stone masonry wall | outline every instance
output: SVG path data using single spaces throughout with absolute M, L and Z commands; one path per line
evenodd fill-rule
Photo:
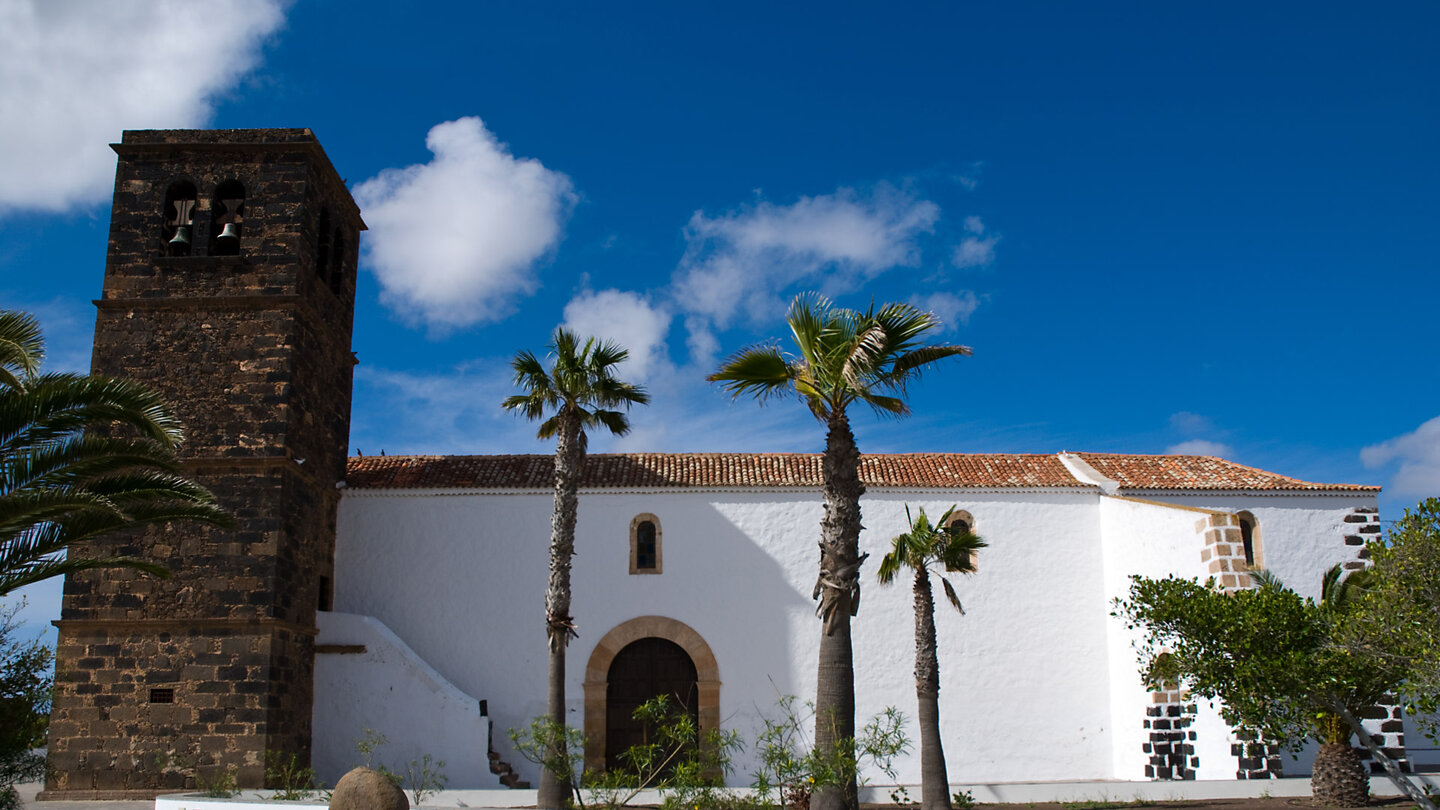
M 1200 558 L 1223 591 L 1250 587 L 1251 579 L 1248 573 L 1239 520 L 1235 514 L 1215 513 L 1197 522 L 1196 531 L 1203 534 L 1203 546 Z
M 1157 780 L 1194 780 L 1199 763 L 1195 745 L 1197 734 L 1192 728 L 1197 706 L 1174 684 L 1152 691 L 1152 705 L 1147 708 L 1144 725 L 1148 732 L 1144 750 L 1148 757 L 1148 763 L 1145 768 L 1145 777 Z
M 182 457 L 185 472 L 209 488 L 236 519 L 228 529 L 174 523 L 76 545 L 74 554 L 132 554 L 164 563 L 173 576 L 163 581 L 120 569 L 83 572 L 67 578 L 59 632 L 57 684 L 50 742 L 52 767 L 45 798 L 153 795 L 157 791 L 194 786 L 197 777 L 232 771 L 242 787 L 261 787 L 266 750 L 308 755 L 313 684 L 315 615 L 332 572 L 338 482 L 344 478 L 354 358 L 350 351 L 356 246 L 362 224 L 346 190 L 308 129 L 126 132 L 120 153 L 104 287 L 98 310 L 93 367 L 96 372 L 139 379 L 157 389 L 171 402 L 188 429 Z M 235 180 L 244 187 L 239 255 L 209 255 L 216 188 Z M 167 256 L 165 198 L 176 179 L 192 183 L 197 192 L 191 255 Z M 324 277 L 317 270 L 322 212 L 348 246 Z

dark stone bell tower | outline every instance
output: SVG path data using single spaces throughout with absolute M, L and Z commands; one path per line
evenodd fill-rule
M 93 371 L 142 381 L 165 394 L 187 426 L 183 470 L 212 490 L 237 521 L 229 530 L 181 523 L 107 538 L 71 548 L 84 556 L 132 555 L 161 562 L 173 577 L 162 581 L 125 570 L 88 571 L 66 578 L 59 631 L 57 679 L 50 735 L 50 777 L 43 799 L 148 796 L 233 772 L 240 787 L 261 787 L 266 751 L 310 755 L 316 610 L 329 607 L 338 490 L 347 453 L 354 357 L 350 350 L 360 214 L 313 134 L 307 128 L 215 131 L 129 131 L 114 148 L 119 156 L 107 261 L 94 341 Z

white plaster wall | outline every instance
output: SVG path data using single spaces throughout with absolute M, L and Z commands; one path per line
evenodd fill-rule
M 864 599 L 854 627 L 859 722 L 891 704 L 914 718 L 912 597 L 907 580 L 883 589 L 873 577 L 891 536 L 905 529 L 905 503 L 937 515 L 954 503 L 973 513 L 977 532 L 992 545 L 980 554 L 979 574 L 955 581 L 968 615 L 959 616 L 940 598 L 936 618 L 940 640 L 942 732 L 953 782 L 1141 778 L 1143 771 L 1119 756 L 1138 749 L 1144 710 L 1132 710 L 1139 688 L 1132 650 L 1115 635 L 1109 602 L 1129 571 L 1119 550 L 1134 546 L 1146 572 L 1201 575 L 1194 513 L 1171 519 L 1171 509 L 1102 508 L 1098 491 L 872 491 L 864 497 L 862 548 L 873 556 L 864 568 Z M 573 610 L 580 635 L 568 648 L 567 690 L 572 725 L 582 724 L 584 666 L 597 641 L 619 623 L 657 613 L 688 624 L 706 640 L 719 662 L 722 724 L 752 738 L 760 713 L 773 713 L 778 694 L 813 695 L 820 627 L 810 597 L 818 565 L 819 491 L 582 492 L 576 543 Z M 464 694 L 488 700 L 497 749 L 533 782 L 536 768 L 510 753 L 505 731 L 543 713 L 546 663 L 543 611 L 551 493 L 406 493 L 346 492 L 341 503 L 335 577 L 337 610 L 377 617 Z M 1328 530 L 1326 552 L 1344 548 L 1338 523 L 1344 511 L 1323 499 L 1294 499 L 1295 503 L 1220 500 L 1219 508 L 1249 508 L 1260 520 L 1267 562 L 1297 587 L 1329 565 L 1307 561 L 1320 529 Z M 663 575 L 629 575 L 629 521 L 641 512 L 654 513 L 662 523 Z M 451 787 L 468 787 L 490 779 L 487 771 L 472 777 L 451 767 Z M 900 764 L 900 781 L 919 782 L 918 754 Z M 753 760 L 745 754 L 731 783 L 748 784 Z M 1117 690 L 1111 676 L 1127 668 L 1132 681 Z
M 1355 524 L 1345 524 L 1342 519 L 1356 507 L 1377 508 L 1376 496 L 1372 493 L 1349 493 L 1290 495 L 1260 495 L 1152 494 L 1141 497 L 1202 508 L 1233 512 L 1245 510 L 1254 515 L 1260 532 L 1262 550 L 1260 564 L 1281 578 L 1284 583 L 1302 596 L 1319 598 L 1324 572 L 1337 563 L 1354 559 L 1361 547 L 1344 545 L 1344 535 L 1354 533 Z
M 858 715 L 862 718 L 892 704 L 915 716 L 913 598 L 908 577 L 884 589 L 873 582 L 876 569 L 893 536 L 907 529 L 904 505 L 924 506 L 933 519 L 954 503 L 973 514 L 975 531 L 990 545 L 979 553 L 977 574 L 951 577 L 967 613 L 961 616 L 949 606 L 936 583 L 936 621 L 940 658 L 942 735 L 952 782 L 1106 778 L 1110 772 L 1110 725 L 1104 656 L 1105 614 L 1095 492 L 1044 493 L 889 492 L 873 490 L 864 498 L 862 547 L 873 555 L 866 568 L 865 600 L 855 625 Z M 900 782 L 919 783 L 918 751 L 900 770 Z M 817 559 L 814 553 L 806 554 L 803 582 L 813 583 Z M 812 621 L 804 630 L 818 643 L 818 630 Z M 909 736 L 918 743 L 918 730 L 912 722 Z
M 1109 775 L 1104 603 L 1093 493 L 904 493 L 872 491 L 863 501 L 867 562 L 863 605 L 855 624 L 858 716 L 862 720 L 892 704 L 914 719 L 913 618 L 910 588 L 901 583 L 882 590 L 873 577 L 891 536 L 905 529 L 904 503 L 938 514 L 957 501 L 975 517 L 977 530 L 993 545 L 981 554 L 980 573 L 956 582 L 969 615 L 961 617 L 941 599 L 937 620 L 941 641 L 942 723 L 955 779 L 1091 778 Z M 779 694 L 812 695 L 820 630 L 810 598 L 818 562 L 819 492 L 749 492 L 583 493 L 572 590 L 580 637 L 569 646 L 567 687 L 573 724 L 583 722 L 583 668 L 595 644 L 609 629 L 636 616 L 660 614 L 689 624 L 708 642 L 720 665 L 722 722 L 752 738 L 760 713 L 772 713 Z M 496 746 L 529 779 L 535 768 L 511 755 L 503 731 L 544 712 L 545 648 L 542 619 L 551 495 L 541 493 L 419 496 L 348 493 L 342 501 L 336 563 L 336 609 L 378 617 L 457 687 L 489 702 Z M 662 523 L 663 575 L 628 574 L 629 523 L 638 512 L 653 512 Z M 747 752 L 732 782 L 748 784 L 752 763 Z M 904 761 L 901 781 L 919 781 L 918 761 Z
M 463 784 L 499 788 L 498 778 L 488 773 L 488 719 L 480 715 L 478 701 L 452 686 L 380 622 L 372 617 L 322 611 L 317 614 L 318 645 L 361 645 L 364 653 L 323 653 L 316 656 L 312 765 L 323 784 L 334 785 L 348 770 L 364 762 L 355 745 L 372 729 L 384 735 L 389 741 L 374 753 L 372 762 L 404 775 L 408 762 L 421 760 L 426 753 L 446 763 L 442 771 L 448 775 L 464 774 Z
M 1113 599 L 1128 596 L 1132 576 L 1158 578 L 1173 574 L 1188 578 L 1206 575 L 1199 556 L 1204 539 L 1194 531 L 1196 521 L 1206 518 L 1209 513 L 1113 497 L 1101 496 L 1099 511 L 1103 543 L 1109 694 L 1113 728 L 1113 779 L 1144 779 L 1149 756 L 1142 750 L 1150 735 L 1144 724 L 1147 709 L 1154 704 L 1142 682 L 1135 643 L 1143 634 L 1138 630 L 1127 630 L 1120 619 L 1107 616 Z M 1217 756 L 1197 738 L 1204 778 L 1219 778 L 1208 775 Z
M 1230 494 L 1147 492 L 1137 495 L 1145 499 L 1226 512 L 1248 511 L 1256 518 L 1261 546 L 1259 563 L 1302 596 L 1319 599 L 1324 573 L 1337 563 L 1356 559 L 1361 547 L 1345 545 L 1344 536 L 1355 533 L 1356 524 L 1346 524 L 1343 519 L 1357 508 L 1377 508 L 1377 498 L 1370 493 Z M 1233 779 L 1237 764 L 1228 747 L 1236 740 L 1233 733 L 1219 716 L 1217 707 L 1201 700 L 1196 724 L 1201 760 L 1199 779 Z M 1282 753 L 1282 766 L 1286 776 L 1309 776 L 1318 746 L 1311 741 L 1294 753 Z M 1198 561 L 1204 538 L 1197 534 L 1194 541 L 1194 573 L 1186 574 L 1177 569 L 1176 574 L 1204 579 L 1210 575 Z M 1225 732 L 1224 745 L 1219 744 L 1221 730 Z

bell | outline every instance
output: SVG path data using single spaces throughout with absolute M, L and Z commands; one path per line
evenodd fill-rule
M 216 255 L 238 255 L 240 238 L 238 226 L 233 222 L 226 222 L 215 241 L 215 249 Z
M 191 248 L 191 225 L 181 225 L 176 228 L 175 236 L 168 242 L 168 248 L 170 255 L 175 256 L 189 255 Z

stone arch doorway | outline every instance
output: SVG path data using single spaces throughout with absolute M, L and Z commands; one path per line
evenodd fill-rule
M 621 764 L 619 754 L 633 746 L 653 741 L 653 730 L 633 717 L 633 713 L 642 703 L 660 695 L 667 697 L 672 707 L 689 714 L 698 726 L 698 690 L 697 671 L 691 658 L 682 648 L 667 639 L 648 637 L 631 642 L 616 654 L 609 668 L 606 707 L 607 712 L 605 734 L 606 769 L 610 770 Z
M 688 687 L 690 677 L 679 658 L 682 654 L 694 669 L 693 707 L 702 733 L 719 727 L 719 699 L 720 683 L 716 660 L 708 645 L 698 633 L 682 622 L 659 616 L 645 616 L 629 620 L 615 627 L 599 641 L 589 657 L 584 684 L 586 745 L 585 768 L 600 770 L 618 751 L 609 751 L 611 677 L 612 669 L 622 681 L 629 676 L 637 661 L 647 656 L 654 660 L 659 656 L 669 661 L 667 679 L 677 680 L 683 676 Z M 623 700 L 627 689 L 633 691 L 635 684 L 616 683 Z

